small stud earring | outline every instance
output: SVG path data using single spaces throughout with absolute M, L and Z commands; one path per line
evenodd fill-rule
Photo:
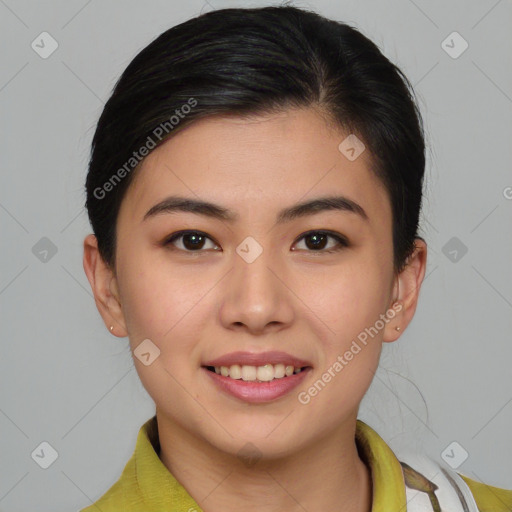
M 400 331 L 401 328 L 398 326 L 394 328 L 398 331 Z
M 110 331 L 113 332 L 114 327 L 112 324 L 110 327 Z

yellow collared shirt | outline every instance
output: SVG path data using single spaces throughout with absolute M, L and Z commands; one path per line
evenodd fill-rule
M 162 463 L 155 448 L 159 446 L 156 414 L 143 424 L 139 431 L 134 452 L 125 467 L 118 481 L 114 483 L 100 499 L 79 512 L 146 512 L 150 511 L 167 512 L 201 512 L 201 508 Z M 407 504 L 406 489 L 407 476 L 401 463 L 390 448 L 374 430 L 359 419 L 356 428 L 356 441 L 359 453 L 371 470 L 373 499 L 371 512 L 405 512 L 410 508 Z M 483 484 L 459 474 L 468 487 L 480 512 L 512 512 L 512 492 Z

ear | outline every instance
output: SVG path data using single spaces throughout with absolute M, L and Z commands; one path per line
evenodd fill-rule
M 118 289 L 117 279 L 114 272 L 104 261 L 99 252 L 96 238 L 92 233 L 84 239 L 84 249 L 83 262 L 84 270 L 90 283 L 94 296 L 97 308 L 105 323 L 109 332 L 119 337 L 123 337 L 127 336 L 127 331 Z M 114 327 L 113 331 L 110 330 L 110 325 Z
M 426 269 L 427 253 L 427 245 L 421 238 L 415 238 L 415 249 L 412 255 L 408 259 L 405 267 L 401 273 L 396 276 L 394 283 L 392 300 L 387 315 L 391 319 L 390 310 L 395 312 L 394 318 L 385 325 L 383 342 L 392 342 L 399 338 L 414 316 L 419 297 L 420 288 L 423 281 Z M 401 327 L 398 332 L 395 327 Z

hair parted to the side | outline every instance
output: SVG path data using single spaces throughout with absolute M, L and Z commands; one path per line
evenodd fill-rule
M 118 80 L 98 122 L 92 143 L 88 174 L 86 180 L 86 206 L 102 259 L 115 270 L 116 223 L 121 202 L 139 166 L 132 154 L 152 139 L 151 151 L 178 131 L 199 119 L 217 114 L 246 116 L 278 112 L 288 108 L 314 107 L 336 126 L 362 140 L 372 156 L 372 170 L 388 191 L 392 207 L 393 227 L 394 271 L 401 272 L 415 247 L 422 200 L 425 153 L 424 134 L 421 115 L 410 83 L 400 69 L 386 58 L 375 44 L 356 29 L 344 23 L 327 19 L 314 12 L 287 5 L 277 7 L 224 9 L 208 12 L 168 29 L 137 54 Z M 172 115 L 178 120 L 174 129 L 168 125 Z M 117 173 L 118 180 L 112 185 L 112 177 Z

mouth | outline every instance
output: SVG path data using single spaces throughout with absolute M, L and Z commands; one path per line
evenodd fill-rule
M 280 351 L 269 351 L 258 353 L 243 351 L 226 354 L 213 360 L 205 361 L 201 368 L 215 388 L 230 396 L 249 403 L 268 403 L 288 395 L 308 377 L 313 368 L 310 362 Z
M 312 368 L 309 366 L 302 366 L 286 365 L 281 363 L 275 364 L 268 363 L 260 366 L 234 364 L 230 366 L 204 366 L 205 369 L 211 372 L 233 380 L 240 380 L 249 382 L 264 383 L 280 379 L 285 379 Z

